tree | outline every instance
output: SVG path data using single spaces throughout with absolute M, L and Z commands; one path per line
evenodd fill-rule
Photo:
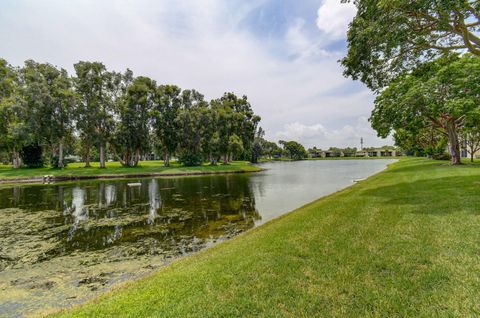
M 373 90 L 378 90 L 386 86 L 400 74 L 407 70 L 413 69 L 421 62 L 433 60 L 444 53 L 454 51 L 461 52 L 468 50 L 471 54 L 480 56 L 480 39 L 479 35 L 480 25 L 480 2 L 476 0 L 444 0 L 440 1 L 424 0 L 353 0 L 357 8 L 356 16 L 350 25 L 348 33 L 348 52 L 342 63 L 345 69 L 344 74 L 355 79 L 359 79 Z M 341 0 L 346 3 L 351 0 Z
M 18 71 L 10 65 L 8 64 L 6 60 L 0 59 L 0 147 L 10 154 L 12 154 L 12 158 L 13 168 L 19 168 L 21 165 L 21 158 L 19 152 L 24 143 L 26 136 L 24 136 L 25 129 L 23 123 L 20 118 L 21 110 L 21 105 L 19 97 L 19 84 Z
M 23 146 L 28 148 L 22 153 L 31 154 L 42 153 L 46 148 L 50 149 L 50 158 L 57 158 L 56 163 L 63 168 L 63 150 L 65 138 L 68 138 L 72 131 L 72 121 L 71 114 L 75 99 L 75 95 L 72 89 L 70 79 L 67 73 L 64 69 L 58 69 L 52 65 L 47 63 L 38 63 L 32 60 L 27 60 L 23 68 L 19 69 L 19 81 L 18 94 L 19 108 L 17 112 L 19 123 L 16 127 L 16 133 L 23 138 Z M 30 166 L 38 166 L 43 165 L 43 159 L 37 163 L 33 163 L 33 159 L 25 163 Z M 36 155 L 28 155 L 29 158 L 36 158 Z
M 375 99 L 375 106 L 370 119 L 372 126 L 380 136 L 385 137 L 393 130 L 403 129 L 413 131 L 429 127 L 433 127 L 448 138 L 448 143 L 453 165 L 461 164 L 458 134 L 466 120 L 478 116 L 478 101 L 480 94 L 480 87 L 478 80 L 480 73 L 480 58 L 468 54 L 461 57 L 457 55 L 441 58 L 431 62 L 425 63 L 410 73 L 403 75 L 398 78 Z
M 229 158 L 235 158 L 240 155 L 241 155 L 244 150 L 244 146 L 242 141 L 240 137 L 235 134 L 234 134 L 230 136 L 228 146 L 228 152 Z
M 101 62 L 94 62 L 80 61 L 74 65 L 76 73 L 75 84 L 75 89 L 79 96 L 78 103 L 76 109 L 77 121 L 77 128 L 80 133 L 85 151 L 85 167 L 90 167 L 90 151 L 93 146 L 97 144 L 100 154 L 100 167 L 105 168 L 105 158 L 106 144 L 114 129 L 114 122 L 113 117 L 115 112 L 116 98 L 121 87 L 122 79 L 120 74 L 107 71 L 106 67 Z M 131 81 L 132 75 L 128 69 L 123 78 L 126 79 L 127 84 Z
M 285 151 L 288 157 L 294 160 L 300 160 L 306 158 L 308 155 L 304 147 L 299 143 L 295 141 L 286 141 L 280 140 L 279 143 L 280 144 L 284 147 L 284 151 Z
M 264 151 L 264 147 L 266 140 L 262 138 L 265 136 L 265 131 L 260 127 L 259 127 L 256 132 L 254 141 L 252 147 L 252 155 L 251 162 L 253 163 L 257 163 L 259 158 L 263 155 Z
M 43 152 L 42 148 L 39 144 L 35 143 L 30 143 L 30 144 L 23 146 L 20 152 L 20 155 L 22 159 L 25 164 L 26 165 L 31 168 L 36 168 L 44 166 Z
M 242 146 L 244 153 L 251 153 L 251 149 L 257 127 L 260 120 L 259 116 L 254 115 L 251 106 L 246 96 L 238 97 L 233 93 L 225 93 L 221 98 L 211 101 L 211 107 L 218 115 L 217 123 L 220 140 L 219 148 L 222 154 L 224 163 L 228 163 L 231 159 L 229 150 L 230 138 L 234 133 L 242 142 Z
M 422 156 L 426 155 L 433 158 L 442 157 L 445 153 L 446 145 L 448 141 L 445 135 L 432 126 L 417 128 L 408 130 L 400 128 L 396 130 L 393 136 L 395 141 L 395 144 L 401 148 L 403 152 L 409 155 Z
M 55 167 L 64 168 L 64 152 L 65 140 L 71 136 L 73 128 L 73 118 L 72 114 L 76 100 L 76 96 L 72 88 L 72 82 L 68 75 L 66 70 L 62 69 L 59 70 L 50 64 L 38 64 L 39 70 L 42 75 L 45 82 L 48 98 L 43 105 L 43 113 L 41 117 L 43 120 L 43 130 L 45 141 L 49 145 L 52 150 L 52 155 L 55 159 L 53 161 Z
M 123 154 L 117 157 L 123 166 L 137 166 L 141 155 L 150 149 L 150 131 L 149 127 L 150 117 L 150 113 L 154 103 L 156 88 L 156 82 L 147 77 L 136 77 L 128 87 L 125 95 L 119 104 L 119 114 L 120 120 L 117 126 L 115 137 L 115 145 L 117 149 L 116 154 L 118 150 Z
M 463 133 L 462 138 L 465 144 L 467 151 L 470 155 L 470 159 L 472 163 L 474 160 L 474 156 L 476 152 L 480 151 L 480 126 L 476 125 L 477 126 L 472 126 L 465 129 Z
M 159 144 L 157 145 L 164 157 L 164 165 L 169 166 L 171 157 L 177 150 L 179 140 L 178 137 L 178 130 L 176 118 L 182 105 L 182 100 L 185 96 L 181 96 L 181 90 L 178 86 L 172 85 L 160 85 L 157 89 L 155 101 L 152 111 L 152 116 L 154 133 Z
M 215 110 L 210 107 L 203 107 L 201 113 L 201 118 L 200 120 L 202 128 L 202 141 L 201 145 L 204 158 L 208 160 L 211 165 L 216 165 L 221 155 L 220 146 L 221 139 L 218 130 L 218 114 Z
M 275 142 L 265 141 L 263 147 L 263 153 L 269 158 L 277 157 L 281 157 L 283 153 L 283 151 Z
M 203 95 L 202 95 L 195 91 L 186 90 L 182 92 L 182 103 L 183 107 L 178 111 L 176 122 L 178 129 L 178 137 L 179 142 L 178 147 L 179 157 L 179 161 L 185 165 L 189 166 L 193 166 L 202 164 L 203 160 L 202 144 L 205 140 L 206 135 L 205 131 L 211 129 L 209 118 L 208 103 L 203 100 Z

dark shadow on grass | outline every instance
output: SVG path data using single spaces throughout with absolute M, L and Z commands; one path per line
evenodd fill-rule
M 466 212 L 480 215 L 480 176 L 476 175 L 472 176 L 464 176 L 430 179 L 425 179 L 416 181 L 399 183 L 392 185 L 365 190 L 362 195 L 375 197 L 384 200 L 385 211 L 389 211 L 392 207 L 404 206 L 409 211 L 413 213 L 426 214 L 434 214 L 438 215 L 454 213 L 460 211 L 466 211 Z M 421 171 L 425 172 L 425 168 Z

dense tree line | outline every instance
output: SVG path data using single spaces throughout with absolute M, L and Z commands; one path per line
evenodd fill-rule
M 208 102 L 197 90 L 184 90 L 174 85 L 159 85 L 152 79 L 142 76 L 135 77 L 129 69 L 122 73 L 107 70 L 102 63 L 81 61 L 74 65 L 75 75 L 71 76 L 64 70 L 47 63 L 40 63 L 30 60 L 26 61 L 23 67 L 13 67 L 0 58 L 0 149 L 15 168 L 25 165 L 32 166 L 42 165 L 46 157 L 55 167 L 65 167 L 65 153 L 80 155 L 88 168 L 94 154 L 100 162 L 100 167 L 105 167 L 106 158 L 114 158 L 125 166 L 136 166 L 142 157 L 155 153 L 162 157 L 167 167 L 173 155 L 186 165 L 197 165 L 207 161 L 213 164 L 220 162 L 227 163 L 236 158 L 250 159 L 254 157 L 253 152 L 255 137 L 258 133 L 260 117 L 255 115 L 246 96 L 239 97 L 232 93 L 226 93 L 220 98 Z

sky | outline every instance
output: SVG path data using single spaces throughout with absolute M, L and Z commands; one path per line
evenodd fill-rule
M 207 99 L 219 98 L 225 91 L 247 96 L 255 112 L 262 117 L 261 125 L 269 140 L 296 140 L 308 147 L 360 147 L 361 136 L 366 146 L 380 146 L 392 143 L 391 139 L 379 139 L 367 120 L 373 107 L 374 95 L 363 84 L 344 77 L 342 67 L 338 62 L 346 53 L 346 30 L 355 13 L 353 4 L 342 4 L 340 0 L 104 0 L 2 0 L 0 16 L 0 57 L 19 67 L 27 59 L 50 63 L 66 69 L 73 75 L 73 64 L 81 60 L 101 61 L 111 70 L 122 71 L 129 67 L 137 76 L 149 76 L 161 84 L 175 84 L 185 89 L 193 88 L 204 94 Z

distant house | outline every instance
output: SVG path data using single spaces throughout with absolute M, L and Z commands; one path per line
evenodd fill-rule
M 401 154 L 397 148 L 389 146 L 385 146 L 378 148 L 365 148 L 362 150 L 358 150 L 358 152 L 356 148 L 335 148 L 333 147 L 327 150 L 317 149 L 319 148 L 314 147 L 308 150 L 309 156 L 311 158 L 322 158 L 345 157 L 393 157 L 401 155 Z
M 343 149 L 339 148 L 333 148 L 333 147 L 327 150 L 318 149 L 315 147 L 313 148 L 308 150 L 309 156 L 311 158 L 322 158 L 343 157 L 354 157 L 356 152 L 356 148 L 347 148 Z
M 363 150 L 357 151 L 356 156 L 359 157 L 393 157 L 401 155 L 400 151 L 394 147 L 388 146 L 383 146 L 385 147 L 373 148 L 364 148 Z
M 470 154 L 466 148 L 462 148 L 460 152 L 461 157 L 464 158 L 470 158 Z M 474 153 L 473 157 L 476 159 L 480 159 L 480 151 L 478 151 Z

